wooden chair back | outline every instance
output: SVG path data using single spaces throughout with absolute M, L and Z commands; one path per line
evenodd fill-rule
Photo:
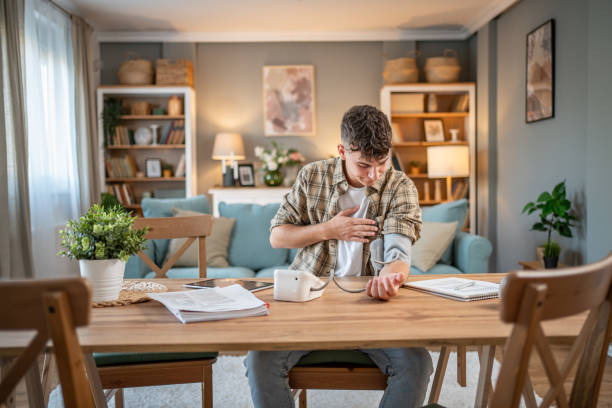
M 94 407 L 94 402 L 85 370 L 84 356 L 77 337 L 75 328 L 89 324 L 91 304 L 91 290 L 87 282 L 80 278 L 65 279 L 14 281 L 0 281 L 0 330 L 35 330 L 36 334 L 28 346 L 13 362 L 0 384 L 0 404 L 5 401 L 40 353 L 45 349 L 48 339 L 52 338 L 65 405 L 69 407 Z
M 538 351 L 551 386 L 540 406 L 547 407 L 555 401 L 558 407 L 595 407 L 597 403 L 612 327 L 612 253 L 606 258 L 593 264 L 553 271 L 514 272 L 508 276 L 502 291 L 501 319 L 514 325 L 506 344 L 503 362 L 490 406 L 518 407 L 527 376 L 529 357 L 534 344 Z M 588 316 L 561 369 L 557 366 L 541 325 L 542 321 L 579 314 L 588 310 Z M 564 382 L 579 357 L 578 369 L 575 376 L 569 401 L 565 393 Z
M 137 218 L 134 223 L 133 228 L 138 229 L 142 228 L 146 226 L 148 230 L 144 238 L 151 239 L 164 239 L 185 238 L 186 240 L 177 251 L 160 268 L 148 255 L 141 251 L 137 254 L 155 274 L 155 278 L 166 278 L 166 272 L 170 269 L 193 242 L 197 240 L 199 277 L 206 278 L 206 237 L 210 235 L 212 228 L 213 216 L 205 214 L 200 215 L 180 217 L 148 218 Z

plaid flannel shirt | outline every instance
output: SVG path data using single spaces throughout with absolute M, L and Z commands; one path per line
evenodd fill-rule
M 339 197 L 348 191 L 348 183 L 345 177 L 341 157 L 311 163 L 300 170 L 298 177 L 291 190 L 283 199 L 277 214 L 271 221 L 271 229 L 283 224 L 310 225 L 327 222 L 340 212 Z M 382 234 L 398 233 L 409 237 L 413 243 L 419 238 L 422 223 L 417 191 L 415 185 L 404 173 L 390 168 L 371 186 L 366 188 L 366 195 L 370 202 L 367 213 L 367 218 L 377 221 L 379 229 L 377 235 L 373 239 L 380 238 Z M 309 271 L 318 276 L 328 276 L 331 270 L 336 268 L 338 248 L 338 241 L 334 239 L 315 243 L 299 250 L 290 268 Z M 363 255 L 362 275 L 373 275 L 373 269 L 369 261 L 370 255 L 370 244 L 363 244 Z

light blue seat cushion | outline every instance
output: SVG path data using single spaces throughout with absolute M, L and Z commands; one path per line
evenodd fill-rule
M 166 362 L 194 360 L 217 358 L 218 354 L 217 352 L 194 352 L 192 353 L 94 353 L 94 359 L 98 367 L 115 365 L 134 364 L 140 364 Z
M 430 269 L 425 273 L 418 268 L 414 266 L 410 266 L 410 275 L 421 275 L 428 274 L 426 275 L 435 274 L 459 274 L 463 272 L 455 267 L 451 265 L 441 264 L 443 263 L 437 263 Z
M 318 351 L 314 351 L 304 356 L 298 361 L 297 366 L 303 366 L 327 364 L 351 364 L 363 366 L 372 366 L 376 367 L 375 363 L 368 357 L 368 355 L 358 350 L 320 350 Z
M 259 278 L 273 278 L 274 276 L 274 271 L 277 269 L 289 269 L 290 265 L 286 264 L 287 265 L 280 265 L 272 267 L 264 268 L 256 272 L 256 277 Z
M 422 218 L 424 222 L 439 222 L 448 223 L 456 221 L 458 222 L 456 232 L 459 233 L 465 222 L 468 208 L 468 203 L 466 199 L 462 199 L 455 201 L 449 202 L 429 207 L 424 207 L 422 211 Z M 453 263 L 454 240 L 445 251 L 439 261 L 449 265 Z
M 207 278 L 251 278 L 255 277 L 255 272 L 250 269 L 242 267 L 233 267 L 221 268 L 207 267 Z M 183 268 L 171 268 L 166 274 L 167 278 L 188 279 L 199 279 L 199 270 L 195 267 L 187 267 Z M 155 274 L 151 271 L 144 277 L 150 279 L 154 278 Z
M 207 197 L 202 195 L 186 198 L 143 198 L 141 202 L 144 218 L 173 217 L 172 208 L 176 207 L 181 209 L 195 211 L 203 213 L 210 214 L 210 205 Z M 154 262 L 158 265 L 162 264 L 169 246 L 169 239 L 153 240 L 155 252 Z
M 288 257 L 288 249 L 273 249 L 269 241 L 270 231 L 269 233 L 271 219 L 275 216 L 280 206 L 279 203 L 265 205 L 249 204 L 229 204 L 222 202 L 219 205 L 220 216 L 236 219 L 230 241 L 228 252 L 228 260 L 231 266 L 241 266 L 256 270 L 286 264 Z
M 288 263 L 290 263 L 291 264 L 295 258 L 297 254 L 300 249 L 298 248 L 293 248 L 289 249 L 289 254 Z

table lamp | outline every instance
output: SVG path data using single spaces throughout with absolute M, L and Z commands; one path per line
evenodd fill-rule
M 237 160 L 245 160 L 245 155 L 243 142 L 241 134 L 237 133 L 218 133 L 215 137 L 212 156 L 212 160 L 221 160 L 222 162 L 223 186 L 234 186 L 238 177 L 238 167 Z M 230 168 L 228 170 L 228 163 Z
M 451 201 L 451 177 L 469 177 L 469 153 L 468 146 L 433 146 L 427 148 L 427 156 L 428 178 L 446 178 L 447 201 Z M 441 202 L 441 193 L 440 180 L 435 180 L 435 186 L 434 199 Z

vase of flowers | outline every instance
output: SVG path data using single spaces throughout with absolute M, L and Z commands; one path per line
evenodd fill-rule
M 263 166 L 262 169 L 264 173 L 264 183 L 269 186 L 279 186 L 283 184 L 283 180 L 292 184 L 295 180 L 299 166 L 306 160 L 296 149 L 284 149 L 278 142 L 272 142 L 268 147 L 264 148 L 259 146 L 255 148 L 255 156 L 262 161 Z M 287 170 L 285 175 L 281 170 L 283 167 Z
M 146 242 L 144 236 L 147 230 L 146 228 L 136 230 L 132 228 L 135 218 L 122 208 L 114 207 L 107 209 L 95 204 L 88 212 L 77 220 L 69 220 L 65 229 L 59 231 L 62 249 L 58 254 L 73 259 L 78 259 L 81 275 L 91 283 L 93 290 L 93 302 L 111 301 L 118 299 L 122 284 L 125 264 L 129 257 L 146 248 Z

